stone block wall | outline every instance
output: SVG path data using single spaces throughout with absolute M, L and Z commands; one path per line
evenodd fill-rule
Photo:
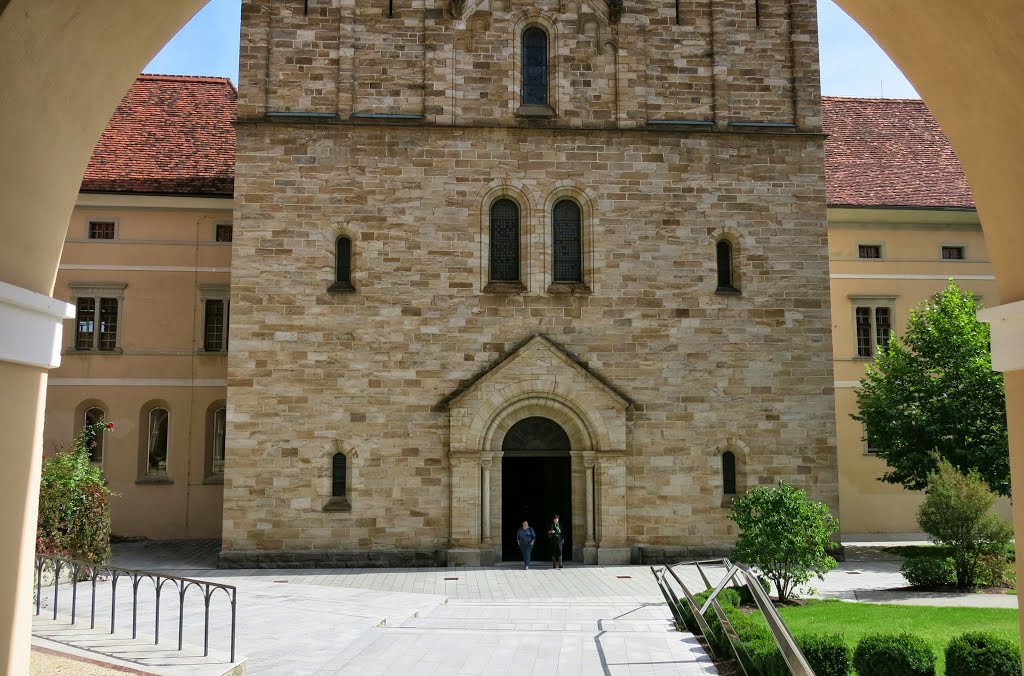
M 794 481 L 836 509 L 837 492 L 824 181 L 813 1 L 761 2 L 761 16 L 751 14 L 752 2 L 681 0 L 678 26 L 673 2 L 629 2 L 618 22 L 609 19 L 606 3 L 587 0 L 396 2 L 340 0 L 309 0 L 312 33 L 295 27 L 304 2 L 245 0 L 243 14 L 233 255 L 227 464 L 224 499 L 224 562 L 244 565 L 317 560 L 329 565 L 442 561 L 445 548 L 470 545 L 482 526 L 468 506 L 482 491 L 479 459 L 453 454 L 448 401 L 534 335 L 542 334 L 629 401 L 624 447 L 572 464 L 574 541 L 582 545 L 580 481 L 594 477 L 596 537 L 620 552 L 641 547 L 726 547 L 733 537 L 723 504 L 720 456 L 726 448 L 737 453 L 740 486 Z M 522 291 L 486 292 L 489 204 L 503 196 L 517 202 L 521 212 Z M 551 209 L 559 198 L 575 199 L 583 209 L 584 292 L 560 293 L 551 286 Z M 536 24 L 551 35 L 550 119 L 518 116 L 520 77 L 518 34 Z M 733 242 L 741 294 L 716 293 L 715 243 L 724 236 Z M 324 510 L 331 497 L 330 458 L 339 451 L 348 459 L 350 511 Z M 352 238 L 352 293 L 333 293 L 334 243 L 340 234 Z M 500 506 L 501 485 L 492 473 L 489 485 Z M 655 120 L 711 124 L 657 126 Z M 313 115 L 267 118 L 274 111 Z M 335 91 L 332 115 L 325 101 Z

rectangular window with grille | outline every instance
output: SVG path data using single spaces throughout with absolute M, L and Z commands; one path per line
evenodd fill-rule
M 891 330 L 891 309 L 887 307 L 875 307 L 876 333 L 876 348 L 884 348 L 888 347 Z
M 858 257 L 861 259 L 881 259 L 881 245 L 858 245 Z
M 942 260 L 965 260 L 965 248 L 962 246 L 941 246 L 941 256 Z
M 115 239 L 116 225 L 114 221 L 89 221 L 88 226 L 88 239 L 96 239 L 111 240 Z
M 73 349 L 83 351 L 95 351 L 118 352 L 120 347 L 119 331 L 121 304 L 126 284 L 108 283 L 70 283 L 73 292 L 76 309 L 75 334 Z
M 869 358 L 875 355 L 878 349 L 888 347 L 892 331 L 893 311 L 892 300 L 887 300 L 879 303 L 873 299 L 870 304 L 856 305 L 854 318 L 855 324 L 856 352 L 858 357 Z
M 211 352 L 218 352 L 226 350 L 226 301 L 219 299 L 206 299 L 205 304 L 204 335 L 204 351 Z
M 232 242 L 233 236 L 233 226 L 230 224 L 217 224 L 215 228 L 215 242 Z
M 76 326 L 76 334 L 75 347 L 79 350 L 93 350 L 95 330 L 96 299 L 89 297 L 82 297 L 77 299 Z

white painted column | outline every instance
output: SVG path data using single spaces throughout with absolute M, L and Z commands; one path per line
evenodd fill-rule
M 480 460 L 481 470 L 481 540 L 483 544 L 490 544 L 491 540 L 491 472 L 492 460 L 489 458 L 484 458 Z
M 75 306 L 42 294 L 0 281 L 0 323 L 5 329 L 0 335 L 0 361 L 46 369 L 54 368 L 60 365 L 60 357 L 64 319 L 75 318 Z
M 1024 370 L 1024 300 L 984 309 L 978 312 L 978 319 L 991 325 L 991 349 L 993 370 L 1003 372 Z

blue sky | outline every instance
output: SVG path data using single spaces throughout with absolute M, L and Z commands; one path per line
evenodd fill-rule
M 822 94 L 842 96 L 919 98 L 916 92 L 902 74 L 867 34 L 830 0 L 818 0 L 819 28 L 821 46 Z M 190 21 L 148 65 L 143 72 L 154 73 L 228 76 L 237 84 L 240 8 L 241 0 L 213 0 Z

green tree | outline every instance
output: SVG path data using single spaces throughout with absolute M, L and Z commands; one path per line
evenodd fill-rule
M 113 423 L 100 421 L 87 425 L 75 438 L 71 447 L 59 449 L 54 456 L 45 458 L 42 466 L 36 544 L 36 554 L 79 560 L 89 563 L 104 563 L 110 559 L 110 522 L 109 497 L 111 493 L 103 481 L 100 469 L 90 464 L 90 448 L 97 435 L 113 428 Z
M 965 588 L 975 586 L 983 555 L 1005 556 L 1005 547 L 1013 537 L 1013 528 L 1007 521 L 991 511 L 998 497 L 974 469 L 965 475 L 945 459 L 937 459 L 937 468 L 928 478 L 927 494 L 918 511 L 918 524 L 936 543 L 948 546 L 954 564 L 958 587 Z
M 809 499 L 804 491 L 783 481 L 775 489 L 758 485 L 733 502 L 729 517 L 741 528 L 734 554 L 737 560 L 755 566 L 775 584 L 779 601 L 783 602 L 789 597 L 796 585 L 806 582 L 813 576 L 823 579 L 825 573 L 836 567 L 837 563 L 827 552 L 831 535 L 838 530 L 838 522 L 830 513 L 826 505 Z
M 946 288 L 911 312 L 905 336 L 892 338 L 887 348 L 880 348 L 856 392 L 859 414 L 852 417 L 864 424 L 873 446 L 878 448 L 888 467 L 881 480 L 915 490 L 924 490 L 940 456 L 965 473 L 973 469 L 1000 495 L 1010 495 L 1009 463 L 1003 376 L 991 368 L 989 326 L 976 319 L 978 307 L 972 295 L 961 290 L 952 279 Z

